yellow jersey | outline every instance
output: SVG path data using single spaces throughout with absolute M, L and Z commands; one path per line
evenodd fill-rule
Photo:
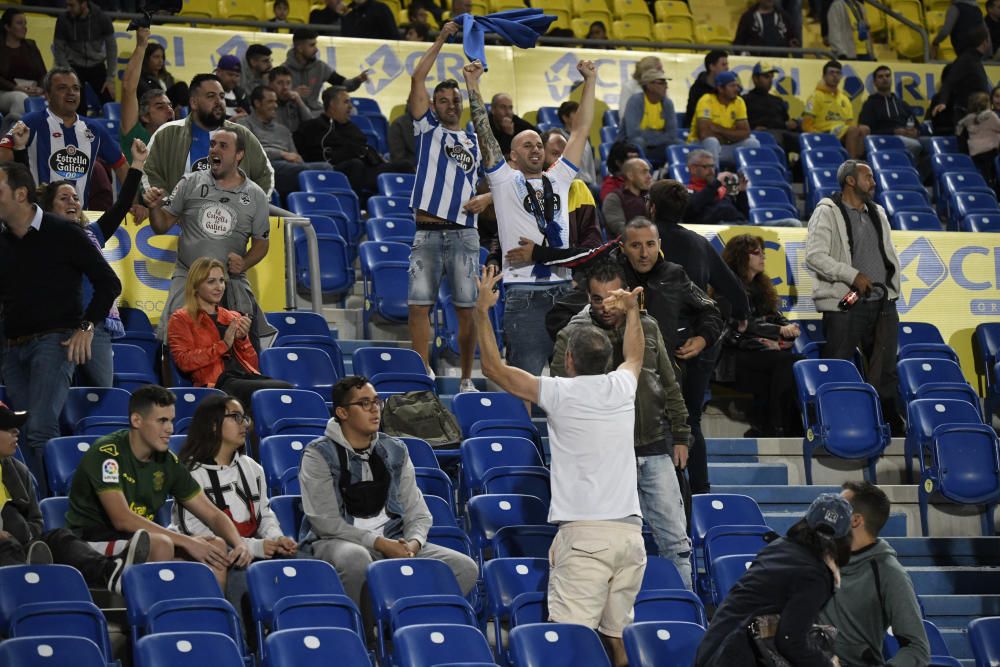
M 745 101 L 738 96 L 728 104 L 723 104 L 716 94 L 709 93 L 702 96 L 696 106 L 694 117 L 691 122 L 688 144 L 700 141 L 697 130 L 697 123 L 699 119 L 708 119 L 713 123 L 724 128 L 733 128 L 738 121 L 747 120 L 748 116 Z
M 840 89 L 832 92 L 820 84 L 808 100 L 806 104 L 803 116 L 810 116 L 814 119 L 811 131 L 819 133 L 829 133 L 842 138 L 850 126 L 855 124 L 853 105 L 848 95 Z
M 643 117 L 640 124 L 640 129 L 644 130 L 661 131 L 664 129 L 665 123 L 663 116 L 663 106 L 662 102 L 652 103 L 644 95 L 643 99 L 644 103 L 644 110 Z

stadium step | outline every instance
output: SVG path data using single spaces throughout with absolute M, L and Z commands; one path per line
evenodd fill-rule
M 924 609 L 925 616 L 941 629 L 956 629 L 964 631 L 971 620 L 982 617 L 1000 615 L 1000 595 L 987 595 L 921 595 L 920 599 Z
M 897 551 L 897 557 L 904 566 L 923 567 L 985 566 L 1000 567 L 1000 553 L 996 538 L 985 537 L 909 537 L 907 538 L 890 538 L 886 541 Z
M 915 587 L 916 592 L 920 595 L 993 595 L 1000 594 L 1000 569 L 979 567 L 906 567 Z
M 788 529 L 803 517 L 803 512 L 764 512 L 766 524 L 776 532 L 782 535 L 786 534 Z M 907 537 L 907 518 L 905 513 L 900 512 L 891 514 L 881 533 L 882 537 Z
M 723 485 L 788 485 L 788 473 L 787 466 L 780 464 L 748 463 L 709 463 L 709 478 L 715 483 Z

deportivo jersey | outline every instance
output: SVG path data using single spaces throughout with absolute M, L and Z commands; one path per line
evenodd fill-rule
M 73 126 L 65 127 L 59 118 L 46 109 L 24 115 L 21 120 L 30 129 L 28 151 L 30 168 L 36 183 L 40 184 L 60 180 L 75 180 L 77 193 L 84 208 L 88 206 L 92 179 L 90 178 L 95 162 L 98 157 L 113 168 L 125 163 L 125 158 L 118 143 L 117 137 L 112 137 L 106 128 L 93 120 L 79 116 Z M 0 140 L 0 147 L 14 150 L 13 135 L 9 133 Z
M 442 126 L 434 114 L 429 110 L 420 119 L 414 122 L 414 134 L 416 141 L 417 166 L 414 191 L 411 197 L 411 207 L 466 227 L 475 227 L 478 215 L 462 212 L 462 205 L 475 195 L 476 174 L 480 164 L 479 149 L 475 134 L 462 131 L 452 131 Z
M 692 120 L 688 139 L 688 143 L 700 141 L 697 130 L 698 119 L 707 119 L 723 128 L 733 128 L 738 120 L 747 120 L 748 116 L 745 102 L 741 97 L 737 97 L 728 106 L 720 102 L 717 95 L 709 93 L 702 96 L 696 106 L 695 116 Z
M 244 175 L 244 182 L 236 190 L 227 190 L 219 187 L 210 171 L 196 171 L 183 176 L 168 199 L 164 209 L 179 219 L 181 234 L 178 242 L 177 263 L 187 269 L 199 257 L 208 256 L 226 263 L 230 251 L 244 257 L 250 237 L 267 240 L 269 233 L 268 200 L 262 189 Z
M 528 200 L 529 189 L 534 193 L 541 209 L 543 198 L 541 178 L 525 179 L 524 175 L 503 161 L 486 174 L 492 191 L 498 226 L 498 232 L 501 248 L 504 253 L 503 268 L 505 284 L 563 282 L 569 279 L 569 270 L 565 268 L 554 268 L 550 277 L 537 278 L 532 274 L 534 266 L 513 268 L 507 263 L 506 250 L 518 246 L 520 237 L 525 237 L 537 244 L 543 243 L 544 232 L 539 226 Z M 572 182 L 579 169 L 564 158 L 560 159 L 541 176 L 550 180 L 554 196 L 553 207 L 554 218 L 560 227 L 560 237 L 564 248 L 569 246 L 568 193 Z

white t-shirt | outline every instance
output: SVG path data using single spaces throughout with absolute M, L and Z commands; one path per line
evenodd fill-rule
M 632 515 L 641 516 L 637 488 L 636 458 L 634 452 L 634 405 L 638 381 L 630 371 L 617 370 L 607 374 L 571 377 L 539 377 L 539 403 L 547 413 L 551 466 L 551 498 L 549 522 L 620 519 Z
M 527 238 L 540 245 L 545 237 L 527 199 L 529 187 L 535 191 L 540 211 L 543 211 L 543 187 L 540 177 L 526 180 L 521 172 L 511 168 L 506 162 L 502 162 L 486 174 L 493 197 L 498 226 L 498 232 L 501 248 L 504 253 L 503 266 L 505 284 L 563 282 L 570 279 L 569 268 L 553 268 L 549 278 L 537 278 L 532 275 L 533 265 L 513 269 L 506 260 L 506 251 L 519 245 L 520 236 Z M 569 247 L 568 192 L 578 171 L 577 167 L 561 157 L 543 176 L 550 180 L 554 197 L 553 204 L 553 215 L 560 228 L 561 248 Z

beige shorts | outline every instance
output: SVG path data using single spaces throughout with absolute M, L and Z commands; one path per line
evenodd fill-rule
M 640 526 L 611 521 L 580 521 L 562 524 L 549 550 L 550 570 L 548 589 L 549 621 L 581 624 L 596 629 L 606 636 L 621 637 L 624 626 L 632 621 L 634 601 L 641 585 L 646 564 L 646 554 Z

